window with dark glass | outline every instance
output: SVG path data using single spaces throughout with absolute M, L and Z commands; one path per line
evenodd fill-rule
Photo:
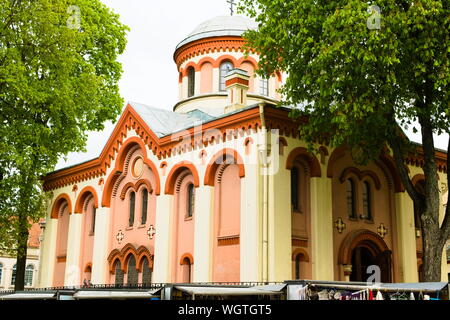
M 115 264 L 115 285 L 123 285 L 124 279 L 124 275 L 122 270 L 120 261 L 117 260 Z
M 130 194 L 129 211 L 129 227 L 132 227 L 134 224 L 135 206 L 135 192 L 131 192 Z
M 188 217 L 192 217 L 194 212 L 195 200 L 195 188 L 193 184 L 192 183 L 188 185 L 187 190 L 187 215 Z
M 33 277 L 34 267 L 33 265 L 29 265 L 26 267 L 25 274 L 25 278 L 24 283 L 25 281 L 25 286 L 32 286 L 33 281 Z
M 183 281 L 185 283 L 190 283 L 191 281 L 191 266 L 192 268 L 191 262 L 189 258 L 184 258 L 183 261 L 183 270 L 184 268 Z
M 364 182 L 363 183 L 363 215 L 364 219 L 371 220 L 372 220 L 371 203 L 371 197 L 372 197 L 371 193 L 371 189 L 370 184 L 366 181 Z
M 143 284 L 151 284 L 152 272 L 152 271 L 150 268 L 148 259 L 145 257 L 143 261 L 142 280 Z
M 189 67 L 187 72 L 188 76 L 188 97 L 192 97 L 194 95 L 195 91 L 195 70 L 193 67 Z
M 2 280 L 3 266 L 0 262 L 0 284 Z
M 225 82 L 225 78 L 228 72 L 232 70 L 234 67 L 232 63 L 228 61 L 224 62 L 220 65 L 220 81 L 219 90 L 221 91 L 225 91 L 226 89 Z
M 269 79 L 267 78 L 262 78 L 260 81 L 260 94 L 266 96 L 270 95 L 269 94 Z
M 17 269 L 16 263 L 13 267 L 12 272 L 11 281 L 11 285 L 14 285 L 15 284 L 16 276 L 16 267 Z
M 146 224 L 147 220 L 148 202 L 148 193 L 147 189 L 144 189 L 142 192 L 142 206 L 141 219 L 141 223 L 142 225 Z
M 128 261 L 127 271 L 127 284 L 130 285 L 137 285 L 138 281 L 138 275 L 136 267 L 136 261 L 134 257 L 134 256 L 131 255 Z
M 300 268 L 301 258 L 301 254 L 297 254 L 296 258 L 295 259 L 295 279 L 300 279 Z
M 299 211 L 300 207 L 299 200 L 299 173 L 298 168 L 294 166 L 291 170 L 291 202 L 292 210 L 295 211 Z
M 95 231 L 95 227 L 96 213 L 96 209 L 94 206 L 92 214 L 92 227 L 91 232 L 93 235 Z
M 352 179 L 348 179 L 347 181 L 346 179 L 347 208 L 348 216 L 351 218 L 356 218 L 356 192 L 354 183 Z

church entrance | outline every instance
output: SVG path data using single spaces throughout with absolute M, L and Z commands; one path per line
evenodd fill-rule
M 369 280 L 374 281 L 380 281 L 384 283 L 392 282 L 392 253 L 387 246 L 383 239 L 378 235 L 368 230 L 357 230 L 347 235 L 341 246 L 339 254 L 339 264 L 343 265 L 344 271 L 345 281 L 350 281 L 365 282 Z
M 391 272 L 390 268 L 391 262 L 391 253 L 389 250 L 383 251 L 377 250 L 373 250 L 379 248 L 374 248 L 375 244 L 371 243 L 372 247 L 371 249 L 367 244 L 358 245 L 352 252 L 352 258 L 351 262 L 352 266 L 352 271 L 350 277 L 350 281 L 366 282 L 378 269 L 375 267 L 379 267 L 380 273 L 381 271 L 380 278 L 381 282 L 391 282 Z

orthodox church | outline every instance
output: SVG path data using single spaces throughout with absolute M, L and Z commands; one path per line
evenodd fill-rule
M 280 98 L 277 90 L 282 84 L 282 74 L 277 73 L 266 79 L 255 74 L 259 58 L 257 53 L 244 54 L 242 32 L 258 26 L 251 20 L 237 15 L 213 18 L 201 24 L 177 45 L 173 57 L 178 70 L 179 100 L 171 111 L 133 102 L 128 103 L 98 158 L 50 173 L 44 179 L 44 188 L 52 194 L 48 207 L 41 257 L 40 287 L 75 286 L 89 283 L 127 285 L 156 283 L 281 281 L 295 279 L 364 281 L 372 274 L 367 272 L 369 266 L 378 265 L 382 282 L 416 282 L 420 279 L 422 247 L 419 219 L 415 219 L 413 203 L 402 185 L 391 154 L 386 150 L 380 158 L 366 166 L 355 165 L 346 146 L 332 148 L 325 144 L 317 144 L 318 153 L 310 153 L 298 133 L 300 123 L 288 117 L 290 109 L 276 106 Z M 423 154 L 419 145 L 416 153 L 407 159 L 412 180 L 420 191 L 423 187 Z M 442 195 L 447 192 L 446 171 L 446 153 L 438 151 L 437 156 Z M 446 259 L 443 259 L 443 279 L 446 275 Z

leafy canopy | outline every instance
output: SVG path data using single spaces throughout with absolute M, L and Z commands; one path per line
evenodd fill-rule
M 102 130 L 104 121 L 115 120 L 124 105 L 117 86 L 123 69 L 117 58 L 125 49 L 127 28 L 119 21 L 119 17 L 98 0 L 0 0 L 0 235 L 7 233 L 12 237 L 2 237 L 4 241 L 14 239 L 15 222 L 19 214 L 25 214 L 33 222 L 42 214 L 41 176 L 52 170 L 61 156 L 73 151 L 83 151 L 86 140 L 86 130 Z
M 434 133 L 450 132 L 450 58 L 450 1 L 421 0 L 415 1 L 381 0 L 376 2 L 353 0 L 340 1 L 320 0 L 240 0 L 240 9 L 254 18 L 259 24 L 259 30 L 245 33 L 249 45 L 261 53 L 259 74 L 269 75 L 278 70 L 286 72 L 288 76 L 282 92 L 285 104 L 298 106 L 293 112 L 294 116 L 309 115 L 309 124 L 299 128 L 304 138 L 310 142 L 322 132 L 330 133 L 331 144 L 336 146 L 346 142 L 352 147 L 361 162 L 377 157 L 385 142 L 396 133 L 396 120 L 403 126 L 410 125 L 421 117 L 430 121 L 430 126 Z M 372 5 L 379 6 L 379 11 L 369 10 Z

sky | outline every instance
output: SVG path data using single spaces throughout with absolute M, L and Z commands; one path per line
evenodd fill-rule
M 132 101 L 171 111 L 178 98 L 178 73 L 173 57 L 175 46 L 201 23 L 217 16 L 230 14 L 229 5 L 226 0 L 167 0 L 163 1 L 147 0 L 102 0 L 102 2 L 112 9 L 115 13 L 119 14 L 121 22 L 128 26 L 130 30 L 127 35 L 128 43 L 125 51 L 119 58 L 123 68 L 123 74 L 119 84 L 121 94 L 125 102 Z M 107 123 L 103 132 L 90 132 L 85 153 L 70 153 L 66 159 L 60 159 L 55 169 L 59 169 L 98 157 L 114 128 L 113 123 Z M 438 137 L 435 144 L 439 148 L 447 150 L 447 137 Z M 420 142 L 420 135 L 408 132 L 409 139 Z

